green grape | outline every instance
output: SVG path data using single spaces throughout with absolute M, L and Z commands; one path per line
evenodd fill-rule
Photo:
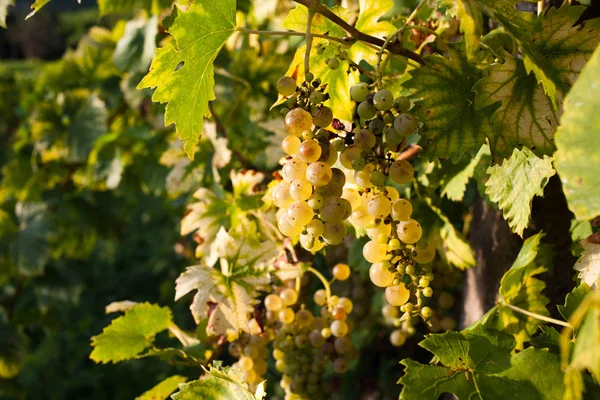
M 314 78 L 315 78 L 313 73 L 309 72 L 305 73 L 305 80 L 308 82 L 310 82 L 314 80 Z
M 301 136 L 303 132 L 312 128 L 313 123 L 311 114 L 305 110 L 301 108 L 296 108 L 287 113 L 284 121 L 285 127 L 288 133 L 292 135 Z
M 373 284 L 379 287 L 386 287 L 391 285 L 394 278 L 394 274 L 388 271 L 388 268 L 384 266 L 389 264 L 389 262 L 384 261 L 382 262 L 374 263 L 369 270 L 369 276 Z
M 404 113 L 397 116 L 394 121 L 394 128 L 401 136 L 406 137 L 410 136 L 417 130 L 418 126 L 418 122 L 410 113 Z
M 334 138 L 336 139 L 332 140 L 331 144 L 336 152 L 342 152 L 345 148 L 345 143 L 344 139 L 340 138 Z
M 294 226 L 299 227 L 303 227 L 309 223 L 312 219 L 314 214 L 312 209 L 306 202 L 302 201 L 294 201 L 287 209 L 287 213 L 288 221 Z
M 363 248 L 363 255 L 366 260 L 372 263 L 377 263 L 384 260 L 386 258 L 387 250 L 387 245 L 377 242 L 372 240 L 366 243 Z
M 363 157 L 359 157 L 352 161 L 352 169 L 356 171 L 362 171 L 366 166 L 366 161 Z
M 376 116 L 377 111 L 375 107 L 370 103 L 366 101 L 363 101 L 358 105 L 357 110 L 359 117 L 365 120 L 369 120 Z
M 306 179 L 313 185 L 318 187 L 321 186 L 325 186 L 331 180 L 332 176 L 332 171 L 331 167 L 327 164 L 323 162 L 316 162 L 310 164 L 306 170 Z
M 373 186 L 373 185 L 370 180 L 370 176 L 374 169 L 375 168 L 373 164 L 367 164 L 363 170 L 355 172 L 354 176 L 356 184 L 363 188 L 369 188 Z
M 330 245 L 336 245 L 341 243 L 345 237 L 347 232 L 345 227 L 342 223 L 336 222 L 326 222 L 324 225 L 324 231 L 322 236 L 326 243 Z
M 422 290 L 423 297 L 424 296 L 429 298 L 432 297 L 433 293 L 433 289 L 431 287 L 427 287 Z
M 299 137 L 294 135 L 289 135 L 284 138 L 284 139 L 282 143 L 282 148 L 285 153 L 291 155 L 293 155 L 297 153 L 301 144 L 301 141 Z
M 246 356 L 242 356 L 239 360 L 238 362 L 240 366 L 243 371 L 248 371 L 252 369 L 254 365 L 254 360 L 253 362 L 252 358 Z
M 313 237 L 317 237 L 322 235 L 324 229 L 324 225 L 322 221 L 318 219 L 313 219 L 306 225 L 306 230 L 308 234 L 309 235 Z
M 391 204 L 389 200 L 385 195 L 381 194 L 377 194 L 370 199 L 367 205 L 367 212 L 375 218 L 384 218 L 390 214 L 391 208 Z
M 319 91 L 315 91 L 310 94 L 309 99 L 313 104 L 319 104 L 323 102 L 323 93 Z M 315 125 L 319 126 L 316 124 L 315 124 Z
M 340 65 L 340 61 L 336 58 L 332 58 L 327 61 L 327 63 L 328 67 L 333 70 L 336 70 Z
M 274 204 L 279 208 L 285 208 L 289 206 L 294 200 L 291 196 L 290 191 L 290 185 L 285 182 L 281 182 L 272 190 L 272 199 Z
M 299 235 L 302 231 L 302 227 L 297 227 L 291 224 L 288 219 L 286 212 L 282 212 L 278 218 L 278 228 L 282 234 L 288 237 L 295 237 Z
M 361 154 L 361 150 L 356 147 L 357 146 L 352 145 L 348 147 L 340 154 L 340 162 L 344 167 L 348 169 L 352 169 L 352 163 L 355 159 L 359 158 Z
M 346 200 L 350 203 L 352 209 L 354 209 L 358 208 L 361 204 L 361 197 L 357 190 L 353 188 L 348 187 L 343 189 L 343 192 L 341 197 Z
M 280 296 L 280 297 L 282 301 L 285 306 L 289 306 L 293 305 L 297 302 L 298 298 L 298 294 L 296 290 L 292 288 L 286 288 L 281 291 Z
M 415 272 L 415 267 L 411 265 L 407 265 L 405 269 L 405 273 L 412 276 Z
M 283 360 L 285 353 L 279 349 L 275 348 L 273 351 L 273 357 L 276 361 L 279 360 Z
M 394 100 L 394 104 L 396 109 L 401 113 L 405 113 L 409 111 L 411 107 L 411 100 L 406 97 L 400 96 Z
M 313 298 L 314 302 L 318 305 L 321 306 L 325 305 L 327 299 L 326 292 L 324 289 L 319 289 L 314 293 Z
M 295 179 L 289 186 L 289 194 L 293 200 L 299 201 L 303 201 L 308 199 L 312 194 L 312 185 L 305 179 Z
M 392 151 L 398 151 L 399 149 L 399 145 L 403 142 L 403 138 L 395 129 L 391 128 L 390 127 L 385 134 L 385 138 L 386 142 L 388 145 L 388 149 Z
M 291 182 L 296 179 L 302 178 L 306 175 L 307 166 L 304 162 L 297 158 L 292 158 L 294 159 L 288 160 L 282 169 L 282 176 L 286 182 Z
M 295 315 L 292 309 L 288 307 L 285 308 L 279 311 L 279 318 L 280 322 L 286 325 L 290 324 L 294 321 Z
M 422 233 L 422 229 L 419 223 L 412 219 L 404 221 L 400 221 L 397 227 L 397 231 L 398 237 L 401 241 L 407 244 L 413 244 L 420 240 Z
M 372 184 L 376 186 L 380 186 L 384 184 L 385 182 L 385 176 L 381 171 L 375 170 L 371 173 L 370 178 L 370 180 Z
M 356 84 L 351 87 L 350 92 L 351 99 L 359 103 L 365 101 L 369 92 L 369 88 L 367 84 L 363 82 L 361 82 Z
M 340 280 L 338 281 L 343 281 L 347 280 L 350 276 L 351 272 L 350 268 L 347 264 L 341 263 L 337 263 L 334 267 L 332 272 L 335 279 Z M 338 302 L 339 304 L 339 299 Z M 351 311 L 351 306 L 350 309 Z
M 330 145 L 329 148 L 329 156 L 326 161 L 326 162 L 328 165 L 332 166 L 337 163 L 338 157 L 338 152 L 334 149 L 333 145 Z
M 406 341 L 406 336 L 400 329 L 396 329 L 391 333 L 390 337 L 390 341 L 393 346 L 397 347 L 401 347 Z
M 301 143 L 297 153 L 297 157 L 301 160 L 306 163 L 311 163 L 316 161 L 320 158 L 322 151 L 321 147 L 318 141 L 311 139 L 312 140 L 307 140 Z
M 334 320 L 331 324 L 330 327 L 331 333 L 334 337 L 339 338 L 346 336 L 349 330 L 348 325 L 345 321 L 338 320 Z
M 392 216 L 395 220 L 400 221 L 404 221 L 410 219 L 412 212 L 412 204 L 408 200 L 404 199 L 398 199 L 393 203 L 392 210 Z
M 399 306 L 403 305 L 408 301 L 410 296 L 410 292 L 404 284 L 400 283 L 400 284 L 392 286 L 388 286 L 385 291 L 385 297 L 388 303 L 394 306 Z
M 332 196 L 325 198 L 323 206 L 321 207 L 319 211 L 323 221 L 341 222 L 343 217 L 345 213 L 345 207 L 340 198 Z
M 433 313 L 431 308 L 429 307 L 423 307 L 421 310 L 421 315 L 426 319 L 430 318 L 431 317 Z
M 424 288 L 428 287 L 430 283 L 429 279 L 425 277 L 421 277 L 419 280 L 419 286 Z
M 272 311 L 276 312 L 281 310 L 283 306 L 283 302 L 280 296 L 276 294 L 271 294 L 267 295 L 264 301 L 265 308 L 270 311 Z
M 389 176 L 395 183 L 400 184 L 404 184 L 409 183 L 412 179 L 414 174 L 414 170 L 412 166 L 408 161 L 404 160 L 397 160 L 391 164 L 389 171 Z
M 383 130 L 386 126 L 385 122 L 380 118 L 375 118 L 368 123 L 368 129 L 374 134 L 378 136 L 382 134 Z
M 287 76 L 283 76 L 278 80 L 276 85 L 278 93 L 282 95 L 283 96 L 290 96 L 296 92 L 296 82 L 294 78 Z
M 373 148 L 375 146 L 376 140 L 375 136 L 369 130 L 365 129 L 361 129 L 355 134 L 354 141 L 356 147 L 362 150 L 369 149 Z
M 370 239 L 375 240 L 379 237 L 377 236 L 383 235 L 386 239 L 390 236 L 392 228 L 392 224 L 385 224 L 384 222 L 380 222 L 379 224 L 373 227 L 367 227 L 366 232 L 367 230 L 367 235 Z
M 385 304 L 382 308 L 382 315 L 387 318 L 393 319 L 394 318 L 398 318 L 399 316 L 399 312 L 398 307 L 390 305 L 391 304 Z
M 353 210 L 351 217 L 353 222 L 357 227 L 361 228 L 365 228 L 373 222 L 374 218 L 370 215 L 365 207 L 360 207 Z
M 311 112 L 313 118 L 313 122 L 315 126 L 322 127 L 327 127 L 332 123 L 333 119 L 333 115 L 332 111 L 329 107 L 325 106 L 320 106 L 322 107 L 314 108 Z
M 380 111 L 386 111 L 390 109 L 393 105 L 394 101 L 392 93 L 387 90 L 381 90 L 376 92 L 373 98 L 373 102 L 376 109 Z
M 317 210 L 321 208 L 323 204 L 324 200 L 323 196 L 319 194 L 315 193 L 308 198 L 307 202 L 310 207 L 314 210 Z

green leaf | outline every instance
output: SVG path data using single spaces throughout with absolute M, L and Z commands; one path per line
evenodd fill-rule
M 235 29 L 235 17 L 236 5 L 235 0 L 208 0 L 193 4 L 184 12 L 178 11 L 168 31 L 176 40 L 158 49 L 151 66 L 150 71 L 138 86 L 140 88 L 157 87 L 152 98 L 155 102 L 166 103 L 165 124 L 175 123 L 188 157 L 193 158 L 196 145 L 203 131 L 203 118 L 211 115 L 208 106 L 208 102 L 215 99 L 214 90 L 214 68 L 213 63 L 220 50 Z
M 19 220 L 19 231 L 16 239 L 13 244 L 13 255 L 14 263 L 19 273 L 24 276 L 38 276 L 43 274 L 45 266 L 50 257 L 50 246 L 48 241 L 51 231 L 51 223 L 48 214 L 46 203 L 18 203 L 16 209 L 16 213 Z
M 224 368 L 216 367 L 211 366 L 209 370 L 205 370 L 206 374 L 201 379 L 185 384 L 180 385 L 180 391 L 172 395 L 173 400 L 195 400 L 199 399 L 206 400 L 220 400 L 224 399 L 231 400 L 261 400 L 265 394 L 263 384 L 259 384 L 254 394 L 248 390 L 248 385 L 243 382 L 243 377 L 234 370 L 228 367 Z
M 6 28 L 6 18 L 8 14 L 8 7 L 10 6 L 14 6 L 14 0 L 0 0 L 0 27 L 2 28 Z
M 355 24 L 356 29 L 364 33 L 377 37 L 385 37 L 392 33 L 396 30 L 395 26 L 388 21 L 384 21 L 380 20 L 381 16 L 391 9 L 394 5 L 393 0 L 380 0 L 376 1 L 364 0 L 359 0 L 359 7 L 360 11 Z M 377 61 L 376 51 L 361 42 L 356 42 L 349 50 L 350 57 L 357 63 L 364 60 L 374 66 Z
M 92 150 L 97 139 L 107 132 L 108 111 L 104 102 L 100 98 L 95 95 L 90 95 L 77 112 L 67 130 L 67 142 L 69 149 L 68 161 L 79 162 L 87 161 L 88 156 Z
M 27 355 L 25 347 L 25 335 L 12 324 L 8 323 L 6 316 L 0 312 L 0 336 L 2 339 L 0 342 L 0 379 L 11 379 L 17 376 L 21 371 L 26 354 Z
M 282 27 L 290 30 L 305 33 L 308 19 L 308 8 L 300 4 L 296 4 L 295 8 L 290 11 L 282 23 Z M 320 14 L 315 14 L 311 24 L 311 32 L 315 34 L 328 34 L 334 37 L 341 37 L 345 35 L 345 31 L 338 25 L 334 23 Z M 331 9 L 331 11 L 342 19 L 347 20 L 350 18 L 351 14 L 349 10 L 342 7 L 336 6 Z
M 427 66 L 410 71 L 411 79 L 404 84 L 404 88 L 410 88 L 414 90 L 414 98 L 417 102 L 414 108 L 416 116 L 424 123 L 423 131 L 424 141 L 424 154 L 430 159 L 438 157 L 451 157 L 459 160 L 464 153 L 475 155 L 487 138 L 493 134 L 493 127 L 490 121 L 491 109 L 487 108 L 480 110 L 475 110 L 475 93 L 470 90 L 476 81 L 481 78 L 481 72 L 475 64 L 469 62 L 460 47 L 449 46 L 450 60 L 437 55 L 426 57 Z
M 597 111 L 600 106 L 600 101 L 595 88 L 600 87 L 600 45 L 582 72 L 579 78 L 565 99 L 564 104 L 564 111 L 556 137 L 555 165 L 560 177 L 569 206 L 577 219 L 582 220 L 592 219 L 600 214 L 600 197 L 597 192 L 600 187 L 600 176 L 592 166 L 600 165 L 600 152 L 589 150 L 600 148 L 600 116 Z
M 404 386 L 399 398 L 406 400 L 436 400 L 444 393 L 453 393 L 460 399 L 484 399 L 496 400 L 517 399 L 521 400 L 560 399 L 563 391 L 562 375 L 558 356 L 548 352 L 531 348 L 511 356 L 514 341 L 511 336 L 498 331 L 478 327 L 464 332 L 449 332 L 442 334 L 429 335 L 419 344 L 433 353 L 441 365 L 424 365 L 405 358 L 401 363 L 406 366 L 404 375 L 398 382 Z
M 494 134 L 489 137 L 492 154 L 497 161 L 509 155 L 512 149 L 525 146 L 531 148 L 535 154 L 540 156 L 552 153 L 555 149 L 553 136 L 558 124 L 559 113 L 554 108 L 549 98 L 545 95 L 541 86 L 537 84 L 535 77 L 527 74 L 523 62 L 504 52 L 505 62 L 501 64 L 493 64 L 488 68 L 487 75 L 475 84 L 473 90 L 477 92 L 476 105 L 478 109 L 487 107 L 501 101 L 501 105 L 494 113 L 492 117 L 494 124 Z
M 573 350 L 571 361 L 569 368 L 581 370 L 586 369 L 590 371 L 597 383 L 600 379 L 600 308 L 597 301 L 596 303 L 592 302 L 583 321 L 579 327 Z M 598 299 L 597 292 L 589 296 L 596 296 Z
M 503 212 L 503 216 L 508 222 L 513 231 L 521 236 L 525 228 L 529 225 L 533 196 L 543 196 L 543 190 L 549 179 L 555 172 L 552 166 L 552 158 L 546 156 L 542 159 L 538 157 L 526 147 L 521 150 L 515 149 L 511 157 L 503 162 L 503 164 L 490 167 L 487 172 L 490 176 L 486 184 L 486 193 L 492 201 L 496 203 Z
M 560 344 L 561 336 L 559 332 L 553 327 L 549 326 L 540 326 L 541 333 L 530 340 L 530 344 L 540 349 L 547 349 L 552 352 L 556 354 L 560 354 Z
M 43 7 L 51 1 L 52 0 L 36 0 L 34 4 L 31 5 L 31 9 L 34 10 L 30 12 L 26 17 L 26 19 L 28 19 L 32 17 L 34 15 Z
M 158 32 L 158 21 L 156 16 L 149 19 L 138 18 L 127 22 L 124 33 L 117 43 L 113 57 L 113 61 L 118 69 L 124 72 L 145 72 L 150 64 L 154 55 L 155 45 L 155 38 Z
M 558 305 L 557 307 L 562 316 L 567 320 L 571 318 L 573 314 L 587 295 L 591 292 L 591 288 L 584 282 L 572 290 L 566 297 L 564 306 Z
M 136 400 L 164 400 L 168 398 L 170 394 L 174 392 L 179 386 L 187 381 L 187 377 L 176 375 L 170 377 L 165 379 L 161 382 L 138 397 L 137 396 Z
M 481 11 L 473 0 L 457 0 L 457 16 L 460 20 L 460 30 L 464 36 L 467 54 L 470 59 L 474 58 L 474 54 L 479 50 L 479 44 L 483 31 L 483 21 Z
M 577 261 L 574 267 L 579 273 L 579 278 L 589 286 L 592 288 L 596 288 L 598 284 L 598 280 L 600 279 L 600 233 L 597 232 L 579 243 L 583 249 L 581 256 Z
M 113 320 L 110 325 L 104 328 L 103 332 L 99 335 L 92 337 L 93 350 L 89 358 L 98 363 L 118 362 L 133 358 L 147 348 L 151 346 L 155 335 L 169 328 L 171 321 L 171 312 L 168 308 L 146 303 L 135 306 L 127 311 L 124 315 Z
M 547 271 L 550 266 L 551 254 L 548 247 L 540 243 L 544 235 L 540 233 L 527 239 L 512 266 L 504 275 L 501 280 L 499 292 L 500 302 L 480 321 L 487 326 L 502 329 L 514 335 L 517 343 L 517 348 L 522 349 L 524 344 L 538 329 L 540 322 L 536 319 L 502 306 L 502 304 L 509 304 L 531 312 L 545 316 L 550 315 L 546 307 L 550 300 L 541 293 L 546 286 L 544 282 L 533 277 Z
M 440 187 L 442 191 L 441 195 L 444 196 L 453 201 L 462 201 L 463 199 L 467 184 L 474 174 L 476 168 L 490 152 L 489 148 L 487 144 L 482 146 L 477 155 L 473 158 L 467 157 L 463 157 L 458 163 L 454 164 L 449 160 L 443 163 L 441 172 L 442 176 L 440 180 Z

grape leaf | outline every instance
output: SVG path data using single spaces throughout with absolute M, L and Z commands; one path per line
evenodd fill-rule
M 141 395 L 136 398 L 136 400 L 163 400 L 168 398 L 170 394 L 174 392 L 179 386 L 187 381 L 186 377 L 178 375 L 175 375 L 165 379 L 161 382 Z
M 524 344 L 537 330 L 540 322 L 536 319 L 502 306 L 502 303 L 509 304 L 545 316 L 550 315 L 546 307 L 550 300 L 541 293 L 546 286 L 544 282 L 533 277 L 549 270 L 551 260 L 549 247 L 540 244 L 543 234 L 539 233 L 527 239 L 512 266 L 504 275 L 501 280 L 499 292 L 499 304 L 482 317 L 481 322 L 487 326 L 503 330 L 514 335 L 517 344 L 517 348 L 522 349 Z
M 26 342 L 26 336 L 17 328 L 18 327 L 8 322 L 6 315 L 2 312 L 0 312 L 0 336 L 2 339 L 0 342 L 0 379 L 11 379 L 17 376 L 20 372 L 23 366 L 23 363 L 27 354 L 25 346 Z
M 395 5 L 393 0 L 379 0 L 377 1 L 359 0 L 359 7 L 360 11 L 354 27 L 364 33 L 377 37 L 386 37 L 396 30 L 395 26 L 388 21 L 381 21 L 380 18 Z M 377 61 L 377 55 L 375 51 L 361 42 L 356 42 L 349 50 L 350 58 L 357 62 L 364 60 L 374 66 Z
M 560 365 L 558 356 L 549 352 L 532 348 L 511 356 L 514 340 L 510 335 L 494 330 L 487 330 L 480 326 L 466 331 L 427 335 L 425 340 L 418 344 L 434 354 L 441 365 L 424 365 L 409 359 L 403 359 L 400 363 L 406 366 L 405 374 L 398 382 L 404 385 L 399 399 L 408 400 L 436 400 L 444 393 L 453 393 L 460 399 L 482 398 L 494 400 L 519 399 L 519 400 L 560 399 L 564 388 L 562 384 Z
M 442 191 L 441 195 L 444 196 L 453 201 L 462 201 L 468 182 L 473 176 L 476 168 L 481 162 L 485 162 L 485 155 L 489 156 L 490 154 L 489 146 L 485 143 L 474 158 L 463 157 L 458 163 L 454 164 L 449 160 L 444 162 L 441 170 L 442 176 L 440 180 L 440 187 Z
M 0 27 L 3 28 L 7 28 L 6 23 L 6 18 L 8 14 L 8 9 L 10 6 L 14 6 L 14 0 L 0 0 Z
M 125 27 L 125 31 L 123 35 L 117 43 L 113 56 L 113 60 L 118 69 L 125 72 L 145 72 L 150 64 L 154 55 L 155 43 L 155 38 L 158 31 L 158 21 L 156 16 L 149 19 L 138 18 L 128 21 Z
M 469 62 L 459 46 L 450 45 L 448 49 L 450 56 L 450 60 L 437 55 L 426 57 L 427 66 L 410 71 L 411 79 L 404 84 L 404 88 L 411 88 L 414 92 L 413 97 L 417 102 L 413 111 L 424 124 L 423 132 L 424 140 L 424 154 L 430 159 L 438 157 L 451 157 L 459 160 L 464 153 L 476 154 L 487 137 L 491 136 L 493 132 L 493 127 L 490 121 L 491 111 L 489 107 L 479 110 L 475 110 L 475 94 L 470 90 L 475 82 L 481 78 L 481 72 L 475 64 Z
M 19 231 L 13 245 L 12 251 L 14 263 L 19 273 L 24 276 L 37 276 L 43 274 L 45 266 L 50 257 L 50 246 L 48 241 L 51 233 L 51 222 L 47 210 L 47 205 L 44 203 L 17 203 L 16 210 L 16 214 L 19 221 Z
M 492 201 L 496 203 L 503 212 L 503 216 L 508 222 L 513 231 L 521 236 L 525 228 L 529 225 L 533 196 L 543 196 L 543 190 L 549 179 L 555 172 L 552 166 L 552 158 L 545 156 L 541 160 L 526 147 L 521 150 L 514 149 L 512 156 L 500 165 L 491 166 L 487 171 L 490 176 L 486 184 L 486 193 Z
M 541 333 L 530 340 L 530 344 L 535 347 L 541 349 L 547 349 L 552 352 L 556 354 L 560 354 L 560 344 L 561 336 L 559 332 L 553 327 L 549 326 L 540 326 Z
M 158 49 L 154 58 L 149 72 L 139 84 L 137 88 L 156 87 L 152 99 L 157 102 L 166 103 L 165 124 L 175 123 L 179 135 L 184 144 L 184 148 L 189 158 L 193 158 L 196 145 L 201 135 L 203 127 L 203 118 L 211 115 L 208 106 L 208 102 L 215 99 L 214 90 L 214 61 L 225 42 L 235 30 L 235 17 L 236 5 L 235 0 L 207 0 L 200 3 L 193 3 L 186 12 L 176 11 L 174 19 L 168 30 L 175 40 Z
M 600 148 L 600 116 L 597 111 L 600 106 L 600 100 L 597 95 L 596 88 L 600 87 L 600 45 L 596 50 L 577 81 L 565 99 L 564 104 L 564 110 L 556 136 L 555 166 L 559 174 L 568 203 L 576 218 L 580 220 L 588 220 L 600 215 L 600 197 L 597 192 L 600 187 L 600 176 L 593 166 L 600 165 L 600 152 L 589 150 Z
M 568 321 L 587 295 L 591 292 L 591 288 L 583 281 L 579 286 L 575 287 L 570 293 L 566 295 L 565 302 L 564 306 L 558 305 L 557 307 L 562 316 Z
M 580 242 L 583 249 L 581 256 L 577 261 L 574 267 L 579 273 L 579 278 L 587 285 L 594 289 L 598 286 L 598 281 L 600 278 L 600 234 L 598 232 Z
M 131 12 L 139 9 L 143 9 L 154 15 L 158 15 L 160 11 L 170 6 L 174 2 L 171 0 L 98 0 L 98 6 L 101 16 L 114 13 L 122 13 Z
M 147 348 L 151 346 L 155 335 L 169 328 L 171 321 L 171 312 L 169 308 L 147 303 L 142 303 L 126 311 L 124 315 L 113 320 L 109 326 L 105 327 L 102 333 L 92 338 L 93 350 L 89 358 L 98 363 L 115 363 L 133 358 Z
M 91 94 L 85 101 L 77 111 L 67 130 L 68 160 L 72 162 L 82 162 L 87 161 L 88 156 L 92 150 L 96 141 L 100 137 L 107 132 L 108 112 L 105 102 L 100 99 L 97 95 Z
M 491 149 L 494 159 L 498 160 L 507 156 L 513 148 L 525 146 L 531 148 L 536 155 L 540 156 L 552 153 L 555 148 L 553 136 L 558 124 L 559 113 L 555 110 L 549 98 L 545 95 L 541 86 L 537 84 L 534 76 L 527 74 L 523 62 L 504 52 L 505 63 L 492 64 L 488 69 L 487 75 L 475 84 L 473 89 L 477 94 L 475 100 L 477 109 L 485 108 L 501 100 L 501 106 L 493 113 L 494 133 L 489 137 Z
M 243 376 L 233 369 L 228 367 L 222 368 L 219 366 L 210 366 L 203 377 L 195 381 L 180 385 L 180 390 L 171 396 L 175 400 L 194 400 L 198 399 L 209 400 L 219 400 L 223 399 L 232 400 L 262 400 L 266 394 L 264 390 L 264 382 L 258 385 L 255 393 L 251 393 L 248 389 L 248 385 L 244 383 Z
M 472 59 L 475 53 L 479 48 L 479 44 L 483 31 L 482 27 L 483 23 L 481 11 L 473 0 L 457 0 L 457 16 L 460 20 L 460 30 L 464 36 L 466 49 L 468 57 Z
M 570 362 L 568 369 L 589 370 L 596 381 L 600 381 L 600 307 L 598 306 L 599 292 L 595 292 L 588 295 L 593 296 L 591 300 L 596 300 L 596 302 L 591 301 L 584 318 L 578 330 Z M 583 303 L 580 307 L 587 307 L 587 304 Z
M 282 23 L 282 27 L 290 30 L 305 33 L 308 19 L 308 8 L 305 6 L 297 3 L 295 7 L 290 11 Z M 341 37 L 345 35 L 345 31 L 338 25 L 319 14 L 315 14 L 311 24 L 311 32 L 315 34 L 330 35 L 334 37 Z M 351 16 L 349 10 L 342 7 L 336 6 L 330 10 L 344 20 L 348 20 Z
M 34 15 L 43 7 L 51 1 L 52 0 L 36 0 L 31 6 L 32 11 L 26 16 L 26 19 L 28 19 L 32 17 Z

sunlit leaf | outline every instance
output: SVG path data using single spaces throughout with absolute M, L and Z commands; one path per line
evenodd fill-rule
M 483 23 L 481 11 L 473 0 L 459 0 L 456 2 L 457 6 L 457 16 L 460 20 L 460 30 L 464 36 L 467 53 L 470 59 L 473 57 L 475 52 L 479 49 L 479 44 L 483 31 Z
M 581 246 L 583 247 L 583 251 L 580 257 L 574 266 L 575 270 L 579 271 L 579 278 L 589 286 L 595 289 L 598 285 L 598 281 L 600 278 L 600 233 L 596 233 L 580 242 Z
M 0 27 L 2 28 L 6 28 L 6 18 L 8 14 L 8 9 L 10 6 L 14 6 L 14 0 L 0 0 Z
M 165 379 L 161 382 L 138 397 L 137 396 L 136 400 L 163 400 L 168 398 L 170 394 L 174 392 L 179 386 L 187 381 L 187 377 L 176 375 L 170 377 Z

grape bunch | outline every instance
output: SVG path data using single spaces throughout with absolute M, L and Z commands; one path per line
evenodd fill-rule
M 245 334 L 240 336 L 237 340 L 229 344 L 228 350 L 232 356 L 238 358 L 237 362 L 232 365 L 240 368 L 243 374 L 245 382 L 251 385 L 256 385 L 265 380 L 265 376 L 267 371 L 267 364 L 266 360 L 269 354 L 268 345 L 268 336 L 252 335 Z
M 314 253 L 327 245 L 336 245 L 341 243 L 346 235 L 346 228 L 343 223 L 352 212 L 349 202 L 341 197 L 346 178 L 342 170 L 333 166 L 338 159 L 338 153 L 329 140 L 330 132 L 324 129 L 332 123 L 333 117 L 331 109 L 321 103 L 328 98 L 318 79 L 314 80 L 311 73 L 303 85 L 297 87 L 294 78 L 284 77 L 277 82 L 277 88 L 280 94 L 287 97 L 286 106 L 282 111 L 285 116 L 285 126 L 288 136 L 283 140 L 282 147 L 287 156 L 281 171 L 282 180 L 272 190 L 272 202 L 280 209 L 277 220 L 278 227 L 285 236 L 299 238 L 302 247 Z

